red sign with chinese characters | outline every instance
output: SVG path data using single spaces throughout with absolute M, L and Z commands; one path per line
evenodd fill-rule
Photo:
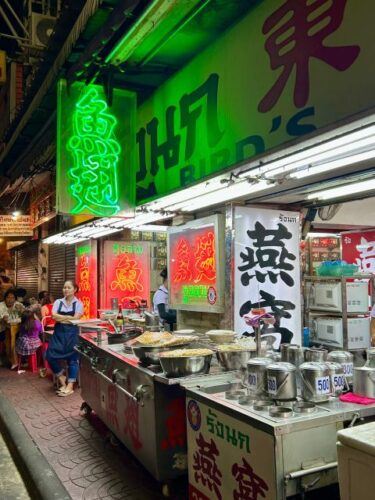
M 118 299 L 118 304 L 125 308 L 129 308 L 130 301 L 140 302 L 145 299 L 150 305 L 150 262 L 149 249 L 148 245 L 144 243 L 120 241 L 106 241 L 104 245 L 104 308 L 111 308 L 111 299 Z
M 344 233 L 341 235 L 342 251 L 342 259 L 351 264 L 355 264 L 359 266 L 359 272 L 370 273 L 375 274 L 375 231 L 371 230 L 372 231 L 362 231 L 358 232 Z
M 171 304 L 176 305 L 209 305 L 215 304 L 217 297 L 217 261 L 215 239 L 215 225 L 209 225 L 202 228 L 186 228 L 183 232 L 171 233 L 169 236 L 169 271 Z
M 78 297 L 82 302 L 84 306 L 84 314 L 83 319 L 92 318 L 97 318 L 97 241 L 90 241 L 76 245 L 76 281 L 79 288 Z

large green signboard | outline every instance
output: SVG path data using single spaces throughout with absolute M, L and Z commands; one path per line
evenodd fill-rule
M 179 189 L 230 166 L 368 108 L 374 106 L 375 70 L 374 58 L 375 34 L 372 23 L 375 18 L 375 1 L 335 0 L 328 2 L 310 2 L 303 0 L 265 0 L 256 5 L 247 16 L 166 83 L 138 110 L 137 143 L 137 204 L 143 203 Z
M 57 208 L 59 212 L 73 214 L 82 214 L 98 216 L 108 216 L 119 215 L 126 209 L 134 205 L 134 185 L 135 175 L 134 152 L 135 118 L 136 106 L 134 94 L 123 90 L 114 90 L 111 104 L 109 105 L 102 86 L 76 82 L 68 88 L 65 81 L 61 80 L 58 85 L 57 175 Z

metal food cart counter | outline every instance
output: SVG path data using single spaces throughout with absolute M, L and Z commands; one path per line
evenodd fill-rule
M 240 405 L 238 401 L 227 399 L 226 391 L 240 387 L 234 376 L 231 383 L 221 384 L 208 380 L 199 385 L 186 384 L 186 403 L 188 446 L 189 486 L 189 498 L 204 500 L 208 499 L 263 498 L 271 500 L 282 499 L 292 495 L 332 484 L 337 482 L 337 466 L 336 437 L 337 431 L 348 425 L 354 425 L 375 418 L 375 404 L 366 406 L 341 402 L 333 398 L 327 403 L 319 404 L 309 413 L 296 413 L 292 411 L 287 415 L 277 418 L 269 415 L 269 407 L 262 411 L 255 411 L 251 405 Z M 292 403 L 282 405 L 292 407 Z
M 83 406 L 89 411 L 94 410 L 113 433 L 136 457 L 158 481 L 167 482 L 187 472 L 185 392 L 181 386 L 183 382 L 207 379 L 207 374 L 176 379 L 169 379 L 164 376 L 160 366 L 142 367 L 135 356 L 126 353 L 122 344 L 108 344 L 106 333 L 101 333 L 102 339 L 98 344 L 97 333 L 81 333 L 78 349 L 81 355 L 80 381 L 82 398 L 85 402 Z M 228 380 L 229 375 L 224 373 L 217 376 L 209 374 L 208 378 L 223 383 Z

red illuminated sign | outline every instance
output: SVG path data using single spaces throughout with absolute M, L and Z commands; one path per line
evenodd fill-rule
M 213 304 L 216 302 L 217 286 L 217 264 L 215 227 L 213 224 L 204 227 L 192 228 L 188 228 L 181 232 L 173 233 L 169 234 L 169 244 L 170 266 L 169 270 L 171 303 L 175 304 L 190 305 Z
M 111 300 L 116 298 L 121 305 L 125 308 L 129 308 L 129 301 L 134 301 L 139 302 L 145 299 L 149 305 L 150 293 L 150 261 L 148 245 L 144 243 L 117 241 L 106 241 L 104 247 L 104 307 L 111 308 Z
M 342 258 L 348 263 L 357 265 L 359 272 L 368 273 L 375 273 L 375 231 L 371 230 L 367 231 L 363 231 L 343 233 L 341 234 L 342 254 Z
M 77 261 L 76 270 L 76 281 L 79 288 L 78 297 L 82 302 L 84 306 L 84 314 L 83 319 L 97 317 L 97 243 L 95 240 L 76 245 L 76 257 Z

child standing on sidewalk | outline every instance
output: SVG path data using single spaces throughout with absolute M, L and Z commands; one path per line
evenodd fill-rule
M 41 323 L 35 316 L 34 312 L 30 310 L 27 310 L 23 313 L 21 322 L 20 333 L 18 338 L 16 342 L 16 347 L 15 349 L 19 357 L 28 356 L 36 352 L 39 347 L 41 343 L 39 336 L 42 331 L 42 327 Z M 22 373 L 21 367 L 19 362 L 18 367 L 18 373 Z

